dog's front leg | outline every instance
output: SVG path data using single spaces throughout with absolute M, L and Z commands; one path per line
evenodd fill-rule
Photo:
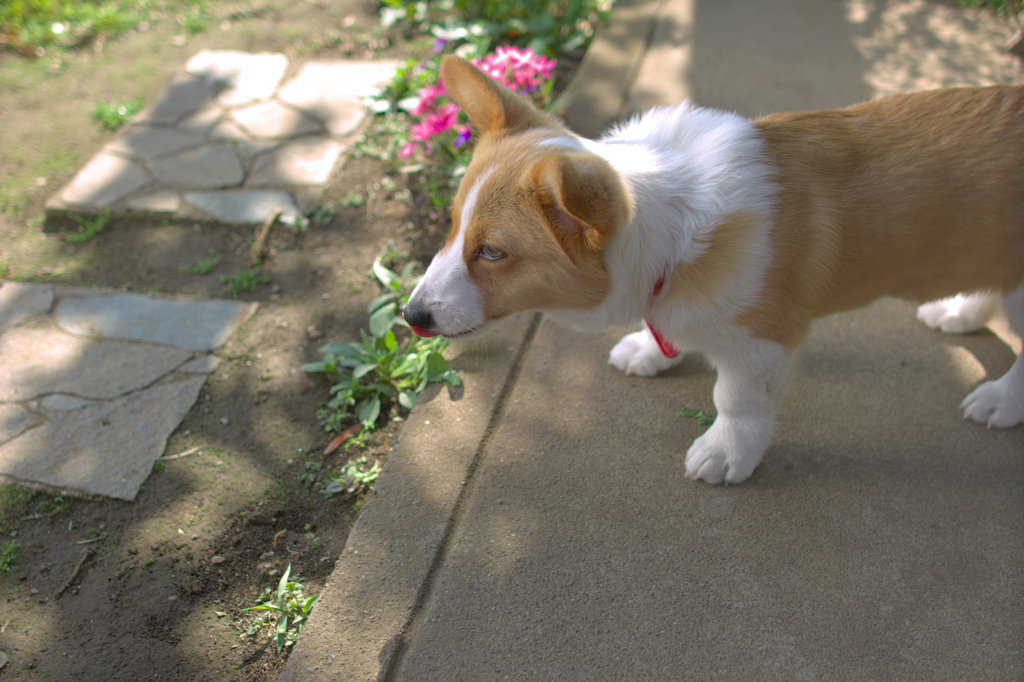
M 714 400 L 718 415 L 709 430 L 695 441 L 687 453 L 686 462 L 687 475 L 713 484 L 741 482 L 750 476 L 759 463 L 772 438 L 777 414 L 785 394 L 793 352 L 774 342 L 744 336 L 731 339 L 706 355 L 717 368 L 718 376 L 714 389 Z
M 666 357 L 646 325 L 641 331 L 632 333 L 625 336 L 611 349 L 608 363 L 629 375 L 635 375 L 643 377 L 651 377 L 680 363 L 684 357 L 684 353 L 680 352 L 675 357 Z

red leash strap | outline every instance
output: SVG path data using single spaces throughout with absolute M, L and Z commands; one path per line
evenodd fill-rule
M 665 357 L 672 358 L 676 357 L 681 352 L 671 342 L 667 340 L 657 327 L 652 323 L 650 319 L 645 319 L 644 321 L 659 347 L 660 350 Z M 656 282 L 651 298 L 658 296 L 662 291 L 664 284 L 664 276 Z

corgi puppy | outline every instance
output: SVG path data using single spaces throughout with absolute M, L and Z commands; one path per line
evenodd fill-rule
M 769 445 L 795 353 L 814 318 L 859 307 L 887 295 L 926 301 L 917 314 L 928 325 L 954 334 L 980 329 L 1001 306 L 1015 331 L 1024 336 L 1024 86 L 951 89 L 891 97 L 838 110 L 774 114 L 752 121 L 733 114 L 685 104 L 655 109 L 617 127 L 596 141 L 581 138 L 462 59 L 448 56 L 440 69 L 444 84 L 479 133 L 475 154 L 451 206 L 452 231 L 408 301 L 405 318 L 416 334 L 459 338 L 481 333 L 494 321 L 518 311 L 539 309 L 584 330 L 643 323 L 643 330 L 627 335 L 611 350 L 609 363 L 628 373 L 649 377 L 680 362 L 682 351 L 700 351 L 717 370 L 714 398 L 718 419 L 688 450 L 685 465 L 689 475 L 713 484 L 741 482 L 751 475 Z M 980 385 L 962 402 L 967 416 L 991 427 L 1009 427 L 1024 421 L 1024 361 L 1019 357 L 1004 377 Z

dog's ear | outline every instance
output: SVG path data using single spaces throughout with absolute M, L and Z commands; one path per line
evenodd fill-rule
M 533 164 L 527 172 L 538 202 L 551 229 L 570 255 L 577 255 L 587 250 L 601 250 L 617 228 L 629 220 L 631 212 L 631 202 L 627 190 L 616 172 L 604 159 L 589 153 L 549 154 Z
M 553 120 L 538 110 L 528 101 L 497 82 L 467 60 L 450 54 L 444 58 L 440 68 L 441 80 L 449 95 L 467 114 L 473 127 L 482 135 L 504 129 L 513 131 L 554 124 Z

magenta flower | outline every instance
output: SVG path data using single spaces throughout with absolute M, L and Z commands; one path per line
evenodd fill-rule
M 414 115 L 421 116 L 433 110 L 436 102 L 437 98 L 447 94 L 442 82 L 438 81 L 436 85 L 427 86 L 418 90 L 419 100 L 418 105 L 410 112 Z

